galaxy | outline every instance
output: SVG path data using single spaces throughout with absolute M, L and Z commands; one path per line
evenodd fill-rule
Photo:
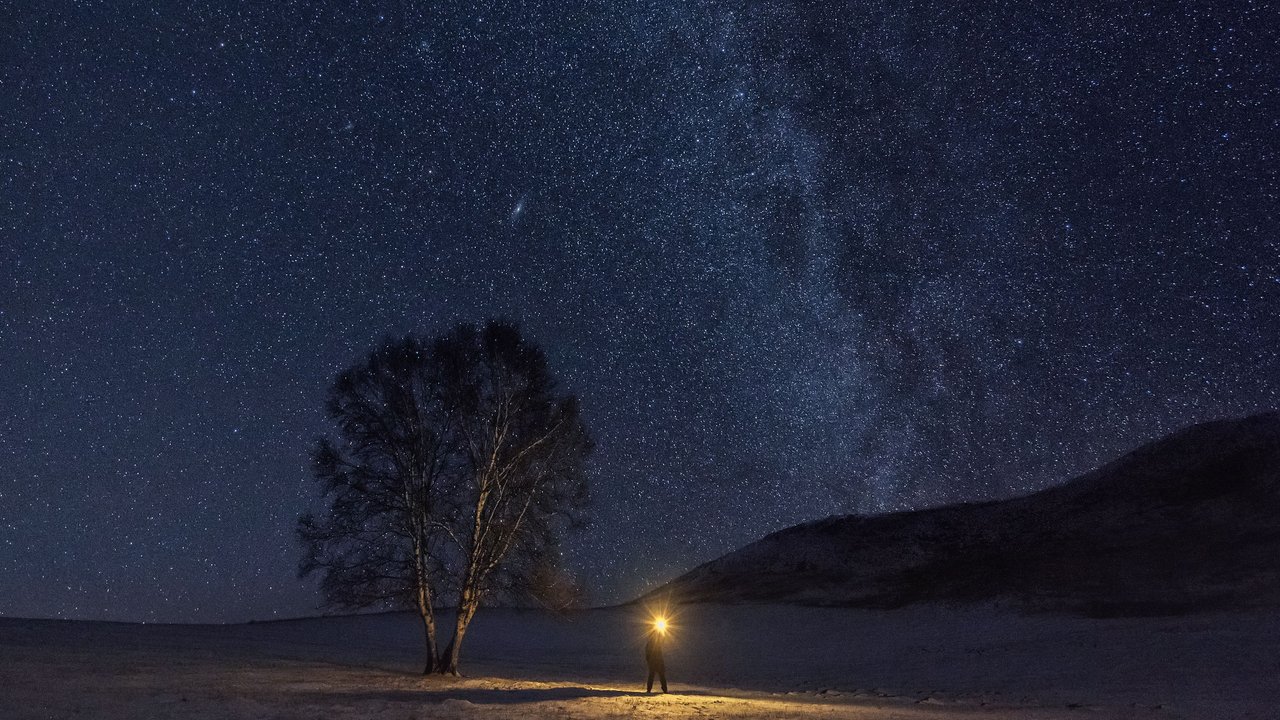
M 567 561 L 598 603 L 622 602 L 696 565 L 786 526 L 838 514 L 882 512 L 1022 494 L 1062 482 L 1180 426 L 1280 406 L 1280 17 L 1269 3 L 940 2 L 646 2 L 323 3 L 21 3 L 6 10 L 0 45 L 0 615 L 94 619 L 221 622 L 316 614 L 322 606 L 314 582 L 299 580 L 295 518 L 320 502 L 307 459 L 314 437 L 330 431 L 322 405 L 332 379 L 384 337 L 507 316 L 543 346 L 564 387 L 578 394 L 594 439 L 591 520 L 566 543 Z

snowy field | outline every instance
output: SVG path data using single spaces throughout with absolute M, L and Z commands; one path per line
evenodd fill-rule
M 667 658 L 672 695 L 643 695 L 642 627 L 633 609 L 593 610 L 562 618 L 529 611 L 485 610 L 468 633 L 462 680 L 418 676 L 420 631 L 412 615 L 348 617 L 227 626 L 168 626 L 0 619 L 0 718 L 320 718 L 334 720 L 353 718 L 813 718 L 1278 718 L 1280 710 L 1280 613 L 1219 614 L 1195 617 L 1106 620 L 1020 615 L 985 609 L 920 608 L 888 612 L 767 606 L 744 607 L 698 606 L 682 609 Z

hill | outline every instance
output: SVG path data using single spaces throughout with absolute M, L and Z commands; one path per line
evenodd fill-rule
M 648 596 L 669 594 L 684 602 L 761 602 L 889 608 L 921 602 L 1002 602 L 1031 609 L 1068 611 L 1100 616 L 1182 613 L 1197 610 L 1280 605 L 1280 412 L 1196 425 L 1142 447 L 1094 471 L 1059 486 L 1019 498 L 873 516 L 834 517 L 782 530 L 686 573 Z

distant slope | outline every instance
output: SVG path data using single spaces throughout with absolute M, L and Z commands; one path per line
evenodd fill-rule
M 1173 613 L 1212 608 L 1280 604 L 1280 412 L 1237 420 L 1213 422 L 1192 427 L 1145 446 L 1071 482 L 1021 498 L 884 515 L 835 517 L 779 531 L 685 574 L 649 595 L 671 593 L 682 601 L 764 602 L 875 607 L 894 607 L 922 601 L 1002 601 L 1027 607 L 1107 615 Z

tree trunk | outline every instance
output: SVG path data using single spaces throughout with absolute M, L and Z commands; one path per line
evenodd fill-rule
M 440 666 L 442 674 L 447 674 L 455 676 L 459 675 L 458 667 L 460 652 L 461 642 L 466 630 L 466 625 L 460 620 L 455 630 L 455 634 L 446 650 Z
M 459 675 L 458 668 L 461 644 L 471 620 L 475 612 L 475 603 L 468 593 L 458 609 L 453 637 L 446 649 L 440 664 L 440 670 L 441 674 Z
M 425 653 L 426 657 L 423 674 L 427 675 L 435 672 L 440 663 L 439 655 L 437 651 L 437 645 L 434 620 L 430 605 L 423 605 L 420 600 L 419 610 L 424 630 Z
M 461 644 L 470 621 L 477 608 L 481 594 L 479 590 L 483 581 L 480 566 L 480 548 L 483 535 L 487 528 L 483 520 L 485 507 L 490 493 L 488 478 L 483 477 L 478 481 L 479 489 L 474 510 L 474 515 L 463 580 L 460 587 L 454 633 L 440 664 L 441 674 L 459 675 L 458 666 Z
M 423 624 L 426 660 L 423 675 L 434 673 L 440 664 L 440 657 L 437 650 L 436 631 L 434 620 L 432 599 L 425 570 L 421 545 L 417 545 L 415 549 L 416 561 L 417 599 L 418 610 Z

